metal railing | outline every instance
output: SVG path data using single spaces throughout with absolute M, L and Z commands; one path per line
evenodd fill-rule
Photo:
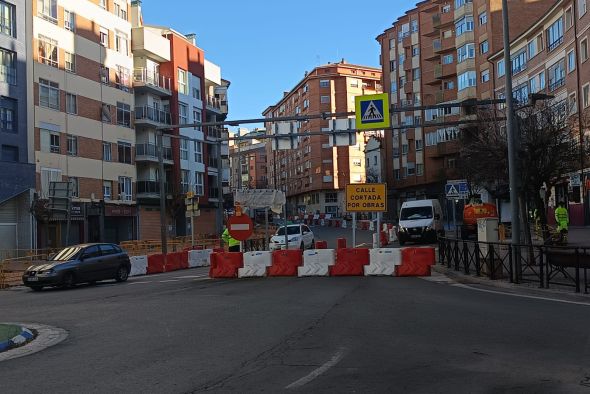
M 160 185 L 159 181 L 155 180 L 137 180 L 136 182 L 137 194 L 160 194 Z M 172 192 L 170 183 L 165 183 L 165 190 L 168 194 Z
M 560 37 L 552 43 L 547 46 L 547 52 L 551 52 L 555 49 L 560 45 L 562 44 L 564 40 L 563 36 Z
M 172 124 L 171 116 L 170 112 L 165 111 L 149 106 L 139 106 L 135 108 L 135 120 L 149 120 L 154 122 L 168 125 Z
M 550 92 L 552 92 L 561 87 L 565 85 L 565 77 L 564 77 L 560 79 L 555 81 L 555 82 L 550 83 L 548 87 Z
M 135 84 L 140 85 L 148 85 L 165 90 L 171 91 L 171 78 L 167 76 L 162 75 L 155 71 L 144 68 L 135 68 L 133 75 L 133 80 Z
M 221 107 L 222 103 L 220 99 L 214 96 L 209 95 L 208 94 L 206 98 L 207 102 L 207 105 L 212 107 L 214 108 L 221 109 Z
M 149 143 L 145 143 L 143 144 L 136 144 L 135 149 L 136 159 L 142 156 L 146 156 L 157 160 L 158 158 L 157 145 Z M 164 160 L 173 160 L 172 152 L 172 148 L 164 146 L 163 155 Z
M 468 275 L 473 273 L 477 276 L 485 276 L 492 280 L 507 280 L 512 283 L 535 283 L 541 288 L 548 288 L 554 285 L 566 287 L 573 287 L 578 294 L 582 288 L 588 293 L 589 285 L 587 272 L 590 268 L 590 247 L 564 247 L 541 245 L 515 245 L 499 242 L 484 242 L 446 238 L 439 238 L 439 263 L 457 271 L 461 271 Z

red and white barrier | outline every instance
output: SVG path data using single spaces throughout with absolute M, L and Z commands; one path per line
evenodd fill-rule
M 335 250 L 331 249 L 315 249 L 313 250 L 307 250 L 303 252 L 303 266 L 298 267 L 298 277 L 315 276 L 329 276 L 329 267 L 335 265 Z
M 266 276 L 267 267 L 270 267 L 272 264 L 272 257 L 271 252 L 267 251 L 255 251 L 251 252 L 245 252 L 243 255 L 244 266 L 238 269 L 238 278 L 253 277 L 262 277 Z
M 189 268 L 203 267 L 210 266 L 210 257 L 213 252 L 213 249 L 206 249 L 202 250 L 192 250 L 188 252 L 188 262 Z
M 273 252 L 272 253 L 272 265 L 268 267 L 267 274 L 269 276 L 297 276 L 298 272 L 298 269 L 303 263 L 301 250 L 278 250 Z
M 370 265 L 364 266 L 364 272 L 365 276 L 393 276 L 395 273 L 395 267 L 402 264 L 401 249 L 378 248 L 380 249 L 371 249 L 369 257 L 370 261 Z
M 401 249 L 402 260 L 402 264 L 396 267 L 395 276 L 431 276 L 431 266 L 435 264 L 436 260 L 435 252 L 435 248 L 431 247 L 410 247 Z
M 146 275 L 147 273 L 148 264 L 148 260 L 147 256 L 132 256 L 134 257 L 130 257 L 131 266 L 131 270 L 130 271 L 129 276 L 137 276 Z

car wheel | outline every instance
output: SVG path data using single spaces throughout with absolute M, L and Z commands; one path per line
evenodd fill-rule
M 65 274 L 63 279 L 62 286 L 64 288 L 72 288 L 75 286 L 76 282 L 75 276 L 74 273 L 70 272 L 69 272 Z
M 115 279 L 118 282 L 123 282 L 127 280 L 128 278 L 129 272 L 126 267 L 122 265 L 119 268 L 117 271 Z
M 44 286 L 32 286 L 31 289 L 36 292 L 42 291 L 43 287 Z

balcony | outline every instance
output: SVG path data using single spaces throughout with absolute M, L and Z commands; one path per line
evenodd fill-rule
M 443 38 L 438 41 L 438 43 L 433 43 L 433 49 L 435 53 L 439 53 L 446 52 L 452 50 L 456 48 L 455 37 L 453 36 L 454 37 Z
M 139 106 L 135 108 L 135 124 L 138 125 L 142 124 L 147 125 L 155 126 L 166 125 L 170 125 L 172 124 L 170 112 L 165 111 L 149 106 Z
M 208 110 L 222 114 L 227 114 L 228 112 L 227 104 L 227 100 L 223 100 L 215 96 L 207 95 L 206 100 L 206 106 Z
M 168 62 L 171 60 L 170 47 L 170 41 L 156 32 L 146 27 L 132 28 L 132 35 L 131 39 L 133 55 L 135 56 L 146 57 L 161 63 Z
M 439 79 L 446 78 L 453 76 L 457 74 L 457 69 L 455 63 L 450 63 L 452 64 L 439 64 L 435 66 L 434 73 L 435 78 Z
M 565 85 L 565 77 L 558 80 L 554 80 L 553 83 L 551 79 L 549 82 L 550 82 L 548 86 L 549 92 L 552 92 L 556 90 Z
M 170 96 L 172 89 L 171 78 L 166 76 L 161 75 L 153 70 L 150 70 L 146 68 L 134 68 L 133 80 L 134 88 L 140 93 L 145 92 L 154 94 L 160 96 Z
M 456 91 L 454 90 L 448 89 L 450 90 L 441 90 L 437 92 L 436 92 L 435 96 L 436 104 L 438 104 L 454 100 L 457 98 Z
M 136 144 L 135 149 L 136 162 L 148 161 L 151 162 L 158 162 L 158 158 L 157 147 L 155 144 L 146 143 L 142 144 Z M 164 146 L 163 157 L 165 164 L 172 165 L 173 163 L 172 148 Z
M 160 195 L 160 182 L 157 180 L 136 180 L 137 196 L 138 199 L 159 199 Z M 172 191 L 169 183 L 165 183 L 165 193 L 169 194 L 173 192 Z
M 556 49 L 558 46 L 562 44 L 564 40 L 563 36 L 561 36 L 552 43 L 547 46 L 547 52 L 549 53 Z

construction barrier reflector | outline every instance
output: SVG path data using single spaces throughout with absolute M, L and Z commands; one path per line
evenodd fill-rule
M 299 277 L 316 276 L 329 276 L 329 265 L 325 264 L 311 263 L 303 266 L 297 267 L 297 274 Z
M 235 278 L 238 274 L 238 269 L 243 267 L 243 254 L 239 252 L 225 252 L 221 253 L 215 253 L 211 254 L 211 265 L 209 275 L 212 278 Z
M 203 250 L 195 250 L 189 251 L 188 256 L 188 265 L 190 268 L 210 266 L 210 257 L 214 250 L 208 249 Z
M 338 238 L 337 241 L 337 249 L 343 249 L 347 247 L 347 242 L 346 238 Z M 354 245 L 353 246 L 354 248 Z
M 272 253 L 272 264 L 267 271 L 268 276 L 298 276 L 298 267 L 302 265 L 303 260 L 302 258 L 302 250 L 277 250 Z
M 408 248 L 403 248 L 401 253 L 402 255 L 402 266 L 396 266 L 396 276 L 431 276 L 431 266 L 435 264 L 435 249 L 432 247 L 412 247 Z
M 327 249 L 327 241 L 315 241 L 315 249 Z
M 134 257 L 130 257 L 131 266 L 131 270 L 129 274 L 129 276 L 135 276 L 146 275 L 147 273 L 148 264 L 148 260 L 147 256 L 132 256 Z
M 160 273 L 164 272 L 165 263 L 165 259 L 164 255 L 160 254 L 156 254 L 148 256 L 148 259 L 147 274 L 151 274 Z
M 329 268 L 330 276 L 360 276 L 364 275 L 364 266 L 369 264 L 369 249 L 361 248 L 347 248 L 343 249 L 337 249 L 336 254 L 336 264 Z

